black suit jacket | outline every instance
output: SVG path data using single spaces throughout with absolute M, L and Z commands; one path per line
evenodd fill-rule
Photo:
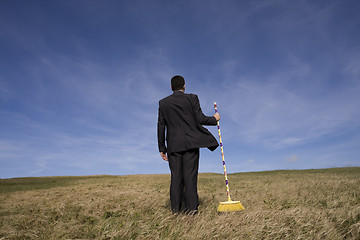
M 217 141 L 211 133 L 201 125 L 217 125 L 216 117 L 209 117 L 204 115 L 200 107 L 200 104 L 197 95 L 193 94 L 186 94 L 180 91 L 175 91 L 173 94 L 159 101 L 158 120 L 158 143 L 159 151 L 165 153 L 180 152 L 196 148 L 208 147 L 212 151 L 216 149 L 219 145 Z M 166 132 L 166 136 L 167 148 L 165 144 L 165 130 Z

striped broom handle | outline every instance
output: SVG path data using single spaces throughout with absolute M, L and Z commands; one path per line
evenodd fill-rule
M 217 125 L 219 137 L 220 144 L 221 150 L 222 161 L 223 163 L 224 173 L 226 185 L 227 193 L 228 197 L 228 201 L 231 201 L 229 189 L 229 185 L 228 182 L 226 169 L 224 155 L 223 150 L 223 146 L 222 141 L 220 128 L 219 121 L 217 121 Z M 217 109 L 217 105 L 215 101 L 214 103 L 215 113 L 218 113 Z

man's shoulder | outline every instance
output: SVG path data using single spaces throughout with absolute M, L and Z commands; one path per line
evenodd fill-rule
M 184 94 L 187 95 L 191 97 L 197 97 L 197 95 L 192 93 L 188 93 Z
M 190 100 L 195 101 L 196 101 L 197 98 L 198 100 L 198 96 L 196 94 L 190 93 L 186 93 L 188 94 L 185 94 Z
M 159 104 L 162 104 L 172 100 L 176 99 L 177 94 L 172 94 L 159 100 Z M 192 100 L 196 99 L 198 98 L 196 94 L 190 93 L 182 93 L 181 95 Z
M 183 93 L 182 95 L 188 98 L 193 98 L 197 97 L 197 95 L 192 93 Z
M 162 103 L 167 101 L 172 95 L 170 95 L 168 96 L 163 98 L 159 100 L 159 103 Z

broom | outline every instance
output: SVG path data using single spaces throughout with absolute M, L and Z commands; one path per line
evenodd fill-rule
M 242 210 L 246 209 L 241 205 L 240 201 L 232 201 L 230 197 L 229 186 L 228 182 L 224 156 L 223 150 L 223 146 L 221 136 L 219 121 L 217 121 L 217 125 L 219 137 L 223 166 L 224 170 L 225 180 L 227 191 L 227 197 L 228 197 L 227 201 L 223 202 L 220 202 L 219 206 L 217 211 L 222 212 L 242 211 Z M 215 113 L 217 113 L 217 106 L 215 101 L 214 103 Z

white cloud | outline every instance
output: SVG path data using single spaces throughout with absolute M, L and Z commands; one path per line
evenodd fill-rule
M 355 53 L 350 54 L 347 56 L 348 58 L 343 70 L 344 73 L 354 78 L 358 81 L 358 79 L 360 75 L 360 63 L 359 56 L 360 54 L 355 52 Z
M 47 163 L 47 158 L 43 159 L 39 159 L 35 160 L 34 166 L 32 167 L 36 168 L 28 173 L 30 175 L 44 174 L 45 169 L 46 171 Z
M 9 97 L 10 93 L 10 91 L 8 87 L 9 84 L 0 78 L 0 99 L 3 99 L 1 98 L 6 99 L 4 98 Z
M 297 155 L 294 154 L 292 155 L 286 159 L 286 161 L 292 163 L 296 162 L 299 158 Z
M 250 163 L 254 163 L 255 161 L 255 159 L 248 159 L 247 162 Z

